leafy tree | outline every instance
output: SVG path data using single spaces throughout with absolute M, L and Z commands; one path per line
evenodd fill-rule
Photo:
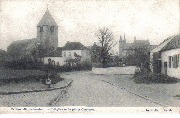
M 107 61 L 108 63 L 108 58 L 109 60 L 111 55 L 110 50 L 115 46 L 114 42 L 114 38 L 113 34 L 108 28 L 104 27 L 105 28 L 100 28 L 96 34 L 96 36 L 97 36 L 100 48 L 100 53 L 99 51 L 100 57 L 100 62 L 102 63 L 103 67 L 106 67 Z

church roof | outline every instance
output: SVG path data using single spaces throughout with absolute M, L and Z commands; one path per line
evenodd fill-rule
M 17 57 L 25 55 L 29 55 L 34 48 L 35 48 L 36 38 L 32 38 L 34 39 L 30 39 L 20 40 L 14 41 L 9 45 L 7 50 L 8 54 L 11 54 L 9 55 Z
M 57 24 L 50 13 L 48 9 L 47 9 L 45 13 L 38 24 L 36 25 L 39 26 L 47 25 L 50 26 L 59 26 Z

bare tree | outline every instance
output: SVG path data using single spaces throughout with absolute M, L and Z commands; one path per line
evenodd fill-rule
M 107 63 L 109 58 L 110 58 L 111 55 L 110 50 L 115 46 L 114 42 L 114 38 L 113 34 L 108 28 L 104 27 L 102 28 L 100 28 L 96 34 L 96 35 L 98 38 L 100 45 L 101 49 L 100 50 L 100 60 L 103 66 L 104 67 L 105 67 Z

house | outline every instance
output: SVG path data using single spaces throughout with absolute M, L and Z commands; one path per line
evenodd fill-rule
M 150 60 L 152 64 L 152 66 L 151 70 L 155 73 L 160 73 L 165 74 L 171 77 L 173 77 L 180 78 L 180 35 L 177 35 L 169 37 L 166 39 L 157 47 L 151 51 L 150 56 L 151 57 Z
M 90 62 L 91 60 L 90 52 L 88 48 L 83 45 L 79 42 L 70 42 L 68 41 L 63 48 L 62 53 L 62 58 L 63 56 L 65 60 L 72 59 L 74 59 L 79 58 L 80 62 Z
M 38 57 L 42 57 L 48 53 L 52 51 L 56 50 L 56 49 L 58 45 L 58 26 L 57 24 L 50 13 L 48 9 L 47 9 L 45 13 L 37 25 L 36 30 L 37 28 L 37 37 L 35 38 L 22 40 L 18 40 L 13 42 L 8 46 L 7 50 L 8 54 L 12 57 L 13 60 L 26 59 L 33 59 Z
M 60 47 L 59 47 L 54 51 L 50 53 L 44 57 L 44 63 L 47 64 L 55 65 L 60 66 L 64 65 L 68 63 L 68 61 L 72 60 L 77 61 L 81 63 L 86 62 L 90 62 L 91 60 L 90 53 L 89 49 L 79 42 L 69 42 L 69 41 L 64 45 L 66 46 Z

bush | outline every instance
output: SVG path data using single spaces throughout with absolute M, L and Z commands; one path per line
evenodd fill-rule
M 148 83 L 146 84 L 153 83 L 174 83 L 178 82 L 178 79 L 173 77 L 170 77 L 164 74 L 154 74 L 148 71 L 142 70 L 144 71 L 136 72 L 135 73 L 135 74 L 133 78 L 134 78 L 134 82 L 139 84 L 140 83 Z
M 102 63 L 93 63 L 92 66 L 96 68 L 103 68 L 103 67 Z
M 43 62 L 39 62 L 35 61 L 37 62 L 32 61 L 20 60 L 14 61 L 16 60 L 13 61 L 5 62 L 4 67 L 14 69 L 41 69 L 43 66 Z
M 74 71 L 83 70 L 91 70 L 92 68 L 92 67 L 91 63 L 87 62 L 83 62 L 78 64 L 71 66 L 73 65 L 66 64 L 68 65 L 58 66 L 46 65 L 42 66 L 44 67 L 43 70 L 48 71 L 64 72 Z

